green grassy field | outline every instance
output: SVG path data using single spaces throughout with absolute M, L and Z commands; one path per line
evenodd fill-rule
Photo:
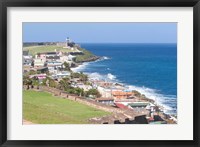
M 34 56 L 35 55 L 38 53 L 49 52 L 54 52 L 56 48 L 57 51 L 68 52 L 72 52 L 70 51 L 72 50 L 68 49 L 58 46 L 54 45 L 50 45 L 48 46 L 34 46 L 24 47 L 23 50 L 25 51 L 29 50 L 29 53 Z M 76 60 L 77 62 L 81 62 L 86 60 L 94 56 L 92 53 L 85 49 L 80 48 L 78 49 L 84 53 L 83 55 L 78 55 L 76 56 Z
M 85 105 L 66 99 L 55 97 L 48 93 L 44 92 L 38 92 L 30 90 L 24 90 L 23 93 L 23 119 L 39 124 L 86 124 L 88 123 L 87 119 L 94 117 L 99 117 L 107 115 L 111 114 L 110 113 L 93 108 L 86 105 Z
M 89 51 L 85 49 L 82 48 L 78 49 L 84 53 L 83 55 L 77 55 L 76 58 L 76 62 L 80 62 L 85 61 L 85 60 L 90 58 L 94 56 L 94 54 L 93 54 Z
M 56 48 L 57 52 L 58 51 L 68 52 L 72 50 L 70 50 L 59 46 L 54 45 L 50 45 L 48 46 L 36 46 L 24 47 L 23 50 L 29 50 L 29 53 L 34 56 L 35 55 L 38 53 L 47 52 L 54 52 Z

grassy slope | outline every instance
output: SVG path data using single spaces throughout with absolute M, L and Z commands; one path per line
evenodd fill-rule
M 48 45 L 50 46 L 36 46 L 24 47 L 23 50 L 29 50 L 29 53 L 34 56 L 35 55 L 38 53 L 47 52 L 51 52 L 55 51 L 55 49 L 58 51 L 68 52 L 71 51 L 71 50 L 61 47 L 53 45 Z M 92 57 L 94 57 L 94 55 L 92 53 L 85 49 L 80 48 L 78 49 L 84 53 L 84 55 L 77 55 L 76 58 L 77 56 L 76 60 L 77 62 L 81 62 L 86 60 Z
M 84 53 L 83 55 L 77 55 L 76 58 L 76 62 L 80 62 L 85 61 L 85 60 L 90 58 L 95 56 L 93 55 L 95 54 L 93 54 L 89 51 L 85 49 L 81 48 L 78 49 Z
M 29 51 L 31 55 L 35 55 L 36 53 L 49 52 L 54 52 L 56 48 L 57 51 L 69 52 L 71 50 L 62 47 L 50 45 L 48 46 L 36 46 L 24 47 L 23 50 L 29 50 Z
M 44 92 L 38 92 L 30 90 L 28 91 L 23 91 L 23 119 L 30 121 L 34 123 L 45 124 L 86 124 L 88 119 L 94 117 L 98 117 L 106 115 L 109 115 L 109 113 L 81 104 L 77 102 L 52 96 L 51 94 Z

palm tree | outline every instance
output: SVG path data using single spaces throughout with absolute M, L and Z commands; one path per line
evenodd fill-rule
M 59 86 L 58 84 L 59 89 L 64 90 L 68 89 L 70 87 L 70 83 L 69 78 L 63 78 L 63 79 L 59 81 Z
M 84 74 L 81 72 L 80 75 L 80 80 L 85 83 L 86 82 L 88 81 L 88 76 Z
M 84 94 L 84 89 L 80 88 L 74 88 L 75 92 L 75 94 L 80 95 L 78 96 L 83 96 Z
M 70 77 L 73 78 L 80 78 L 80 74 L 77 72 L 71 72 Z

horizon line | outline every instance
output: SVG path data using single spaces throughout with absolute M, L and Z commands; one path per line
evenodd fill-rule
M 77 42 L 76 44 L 86 43 L 91 44 L 104 44 L 108 43 L 117 44 L 126 44 L 124 43 L 129 44 L 177 44 L 177 42 Z M 66 42 L 64 41 L 34 41 L 30 42 L 32 41 L 29 41 L 25 42 L 22 43 L 51 43 L 62 42 Z

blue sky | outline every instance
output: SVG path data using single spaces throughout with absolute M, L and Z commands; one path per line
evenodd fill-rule
M 66 37 L 70 37 L 74 42 L 79 43 L 177 43 L 177 23 L 54 23 L 56 22 L 50 23 L 31 23 L 23 23 L 23 42 L 44 42 L 65 41 Z

